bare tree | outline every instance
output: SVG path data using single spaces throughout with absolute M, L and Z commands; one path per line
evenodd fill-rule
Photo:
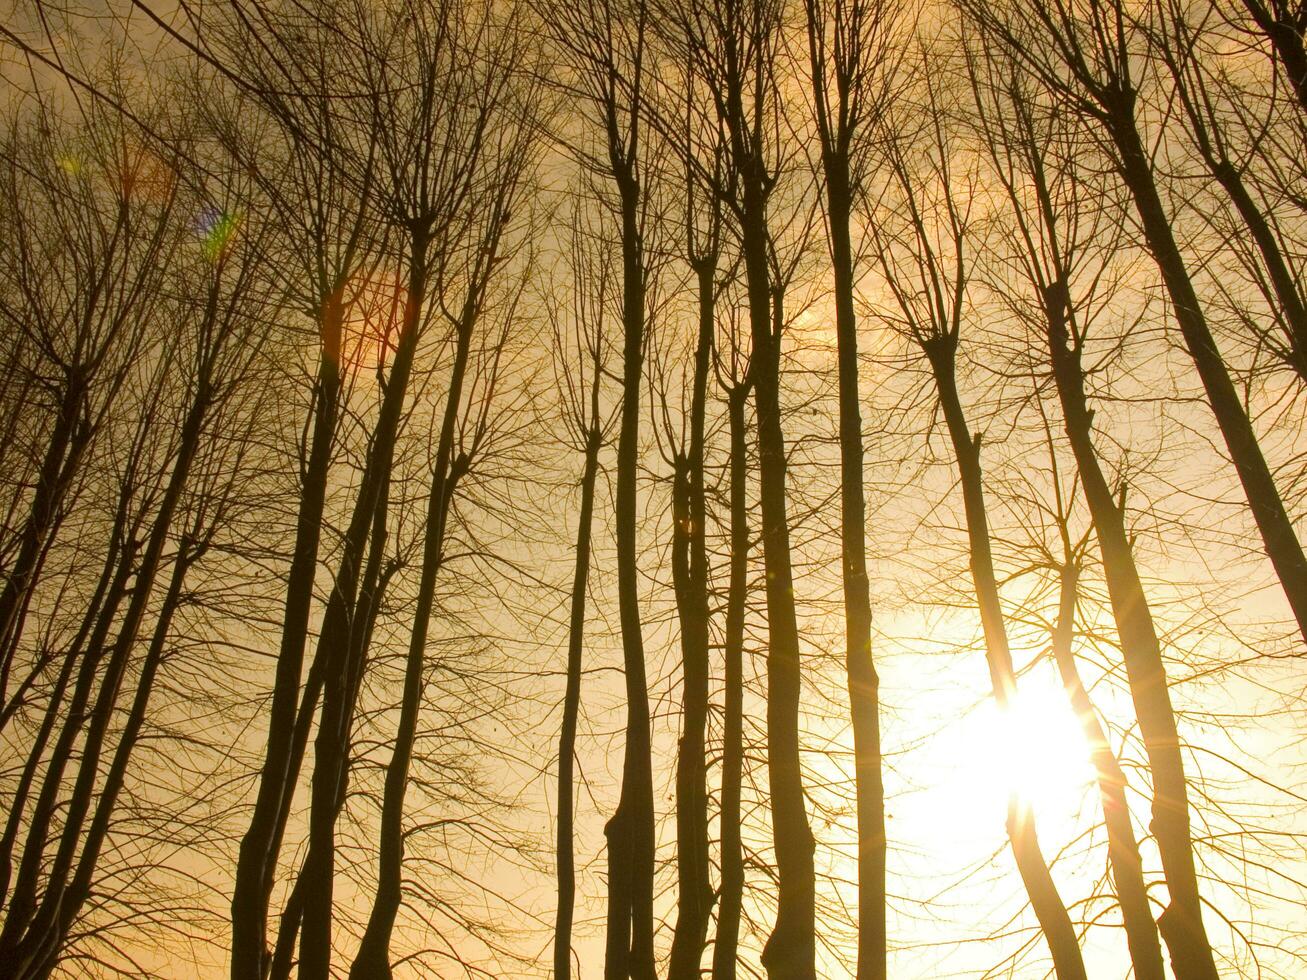
M 393 360 L 383 385 L 383 395 L 332 598 L 326 611 L 317 655 L 322 659 L 323 692 L 321 713 L 315 738 L 309 849 L 305 865 L 305 904 L 300 939 L 300 977 L 325 978 L 330 973 L 336 820 L 349 756 L 357 690 L 350 679 L 359 676 L 367 650 L 358 631 L 367 618 L 357 616 L 361 554 L 393 465 L 396 442 L 417 347 L 431 320 L 427 295 L 454 266 L 468 226 L 482 217 L 468 211 L 483 175 L 482 157 L 491 138 L 504 76 L 491 76 L 492 87 L 481 92 L 480 55 L 487 25 L 472 12 L 403 4 L 393 10 L 380 9 L 359 18 L 358 74 L 365 110 L 374 117 L 379 166 L 386 177 L 377 191 L 383 215 L 406 236 L 404 305 Z M 391 62 L 407 67 L 410 84 L 397 90 L 385 75 Z M 457 111 L 434 113 L 436 103 L 457 107 Z
M 1241 133 L 1247 111 L 1240 94 L 1216 74 L 1209 46 L 1221 38 L 1204 22 L 1192 22 L 1190 12 L 1175 2 L 1157 4 L 1156 22 L 1150 31 L 1151 46 L 1170 74 L 1190 142 L 1208 173 L 1233 205 L 1253 243 L 1262 272 L 1270 285 L 1268 300 L 1274 320 L 1274 330 L 1259 331 L 1259 338 L 1278 358 L 1307 382 L 1307 302 L 1300 271 L 1295 266 L 1293 242 L 1284 233 L 1273 209 L 1258 199 L 1256 165 L 1262 162 L 1272 141 L 1263 140 L 1258 132 Z M 1249 316 L 1245 321 L 1256 323 L 1261 317 Z
M 266 934 L 269 900 L 276 876 L 277 860 L 322 679 L 320 668 L 302 678 L 305 647 L 308 639 L 333 444 L 338 431 L 346 377 L 349 370 L 345 323 L 356 298 L 361 257 L 376 229 L 368 208 L 375 167 L 374 154 L 363 154 L 363 166 L 351 171 L 345 164 L 361 128 L 364 146 L 372 118 L 348 114 L 339 96 L 341 85 L 330 64 L 334 31 L 330 17 L 293 21 L 284 15 L 274 20 L 269 9 L 234 7 L 229 25 L 211 25 L 195 39 L 221 72 L 239 64 L 231 107 L 215 106 L 211 123 L 229 152 L 253 174 L 289 242 L 288 254 L 299 267 L 305 292 L 300 304 L 312 322 L 318 343 L 317 371 L 310 400 L 311 435 L 302 451 L 300 491 L 291 561 L 287 573 L 281 637 L 267 723 L 267 742 L 253 812 L 238 855 L 232 901 L 231 969 L 233 980 L 261 980 L 268 968 Z M 284 149 L 269 154 L 269 143 L 249 140 L 250 109 L 268 118 Z
M 750 396 L 748 360 L 735 330 L 728 331 L 726 345 L 719 338 L 715 343 L 714 367 L 718 385 L 727 399 L 729 443 L 729 486 L 728 490 L 729 564 L 723 644 L 724 706 L 720 817 L 721 880 L 712 968 L 713 980 L 735 980 L 738 961 L 738 944 L 744 886 L 744 857 L 741 828 L 743 817 L 741 800 L 744 763 L 744 650 L 750 540 L 747 482 L 749 470 L 746 406 Z
M 1034 329 L 1042 331 L 1050 348 L 1055 386 L 1067 409 L 1067 429 L 1077 461 L 1085 454 L 1097 468 L 1097 456 L 1070 420 L 1086 416 L 1084 372 L 1079 363 L 1086 329 L 1077 327 L 1074 354 L 1067 346 L 1066 319 L 1049 305 L 1049 296 L 1074 284 L 1089 283 L 1085 305 L 1098 300 L 1093 287 L 1112 281 L 1105 267 L 1113 250 L 1099 219 L 1102 190 L 1075 166 L 1079 129 L 1077 120 L 1062 121 L 1039 101 L 1025 80 L 995 51 L 969 59 L 981 138 L 997 179 L 1010 204 L 1021 271 L 1029 285 Z M 1069 528 L 1070 500 L 1064 492 L 1049 434 L 1055 517 L 1062 555 L 1048 559 L 1058 570 L 1060 589 L 1058 616 L 1052 637 L 1053 657 L 1090 749 L 1108 831 L 1108 854 L 1135 975 L 1160 980 L 1164 977 L 1162 957 L 1125 794 L 1126 779 L 1080 678 L 1072 649 L 1083 543 L 1073 545 Z M 1158 686 L 1154 678 L 1146 691 Z
M 863 481 L 863 446 L 855 292 L 858 279 L 850 227 L 868 163 L 868 143 L 893 84 L 895 11 L 879 0 L 805 0 L 809 54 L 822 172 L 825 179 L 825 210 L 835 292 L 840 414 L 839 427 L 841 462 L 841 540 L 845 617 L 845 657 L 854 740 L 858 857 L 858 978 L 881 980 L 886 976 L 886 828 L 880 726 L 879 681 L 871 651 L 871 606 L 866 554 L 867 519 Z
M 1307 42 L 1303 39 L 1307 29 L 1307 10 L 1301 2 L 1296 4 L 1291 0 L 1241 0 L 1241 4 L 1259 31 L 1268 41 L 1304 113 L 1307 113 Z
M 679 358 L 690 363 L 687 407 L 681 382 L 681 432 L 676 432 L 670 418 L 667 390 L 662 391 L 663 424 L 672 472 L 672 540 L 670 561 L 681 639 L 683 721 L 677 752 L 676 790 L 678 905 L 667 975 L 676 980 L 698 980 L 714 899 L 710 875 L 706 737 L 709 705 L 710 648 L 709 567 L 707 544 L 707 503 L 705 469 L 708 386 L 713 361 L 719 260 L 723 240 L 722 206 L 717 190 L 721 183 L 725 150 L 719 123 L 696 108 L 695 95 L 703 89 L 692 59 L 685 67 L 683 129 L 676 135 L 683 141 L 685 237 L 682 252 L 693 278 L 697 316 L 692 355 Z M 676 358 L 682 353 L 674 348 L 667 356 Z
M 71 695 L 42 776 L 41 788 L 28 825 L 23 854 L 0 941 L 16 977 L 48 976 L 89 894 L 118 796 L 149 702 L 163 649 L 186 575 L 198 556 L 188 534 L 174 556 L 168 553 L 196 466 L 212 443 L 209 433 L 219 406 L 238 395 L 260 350 L 268 322 L 259 308 L 254 269 L 260 257 L 255 249 L 234 250 L 235 224 L 223 196 L 206 200 L 205 188 L 182 192 L 176 168 L 168 166 L 155 189 L 165 202 L 178 197 L 205 207 L 204 241 L 191 246 L 191 264 L 176 256 L 166 270 L 178 278 L 157 310 L 176 328 L 151 349 L 141 347 L 137 364 L 149 386 L 138 425 L 136 465 L 141 465 L 140 548 L 110 550 L 129 562 L 118 580 L 132 579 L 132 588 L 119 590 L 120 613 L 106 617 L 102 608 L 95 631 L 71 678 L 64 676 L 55 686 L 60 697 L 72 678 Z M 151 609 L 156 581 L 171 562 L 173 571 L 151 639 L 140 662 L 133 701 L 123 728 L 114 727 L 120 703 Z M 133 171 L 108 171 L 121 214 L 132 198 L 144 192 Z M 157 203 L 150 206 L 172 230 L 171 243 L 179 245 L 178 226 Z M 102 781 L 100 759 L 112 749 L 110 766 Z M 61 820 L 53 853 L 47 851 L 55 838 L 56 812 Z M 65 774 L 76 760 L 70 787 Z
M 1041 84 L 1056 92 L 1067 109 L 1093 121 L 1113 167 L 1130 194 L 1147 249 L 1156 264 L 1171 302 L 1173 314 L 1240 479 L 1265 547 L 1303 636 L 1307 640 L 1307 562 L 1256 433 L 1210 327 L 1158 185 L 1140 116 L 1141 88 L 1133 62 L 1143 54 L 1140 32 L 1123 4 L 1079 6 L 1075 4 L 1054 9 L 1022 4 L 1020 18 L 983 0 L 967 0 L 962 6 L 985 32 Z M 1181 879 L 1176 886 L 1190 911 L 1177 919 L 1188 923 L 1188 944 L 1209 949 L 1198 915 L 1196 886 L 1191 895 Z M 1200 951 L 1197 975 L 1211 976 L 1214 969 Z M 1188 830 L 1177 825 L 1176 834 L 1187 839 Z
M 782 24 L 782 6 L 765 1 L 693 5 L 677 11 L 693 63 L 701 66 L 729 147 L 728 179 L 717 189 L 739 234 L 751 333 L 750 386 L 755 403 L 768 619 L 768 761 L 778 881 L 776 923 L 763 955 L 770 976 L 809 977 L 815 974 L 815 903 L 814 840 L 806 812 L 799 748 L 800 654 L 786 496 L 786 453 L 781 418 L 780 366 L 783 284 L 773 273 L 774 246 L 768 223 L 768 204 L 777 181 L 781 108 L 777 94 L 778 39 Z
M 967 317 L 967 290 L 970 273 L 970 210 L 975 204 L 975 175 L 954 167 L 953 143 L 928 66 L 921 132 L 891 130 L 884 154 L 890 188 L 885 204 L 893 201 L 903 216 L 896 225 L 876 229 L 876 256 L 893 301 L 890 321 L 917 346 L 929 365 L 962 489 L 972 583 L 980 616 L 993 695 L 1000 712 L 1010 711 L 1017 693 L 1017 682 L 994 562 L 981 466 L 981 435 L 970 430 L 959 391 L 956 360 L 963 322 Z M 1084 980 L 1086 972 L 1075 928 L 1053 880 L 1037 836 L 1032 809 L 1015 788 L 1009 794 L 1006 827 L 1015 862 L 1061 980 Z M 902 117 L 895 113 L 892 123 L 903 126 Z
M 402 896 L 403 808 L 423 686 L 427 632 L 432 613 L 436 578 L 443 561 L 450 508 L 460 480 L 474 463 L 488 427 L 503 336 L 488 345 L 492 366 L 479 402 L 464 406 L 464 390 L 473 337 L 484 316 L 492 274 L 506 247 L 512 213 L 521 205 L 534 142 L 533 111 L 529 95 L 513 108 L 520 121 L 511 129 L 500 129 L 481 178 L 489 189 L 474 241 L 473 259 L 466 273 L 465 297 L 457 312 L 445 311 L 455 335 L 455 347 L 425 519 L 421 578 L 405 670 L 404 689 L 392 759 L 387 767 L 381 822 L 379 883 L 371 915 L 350 975 L 358 980 L 390 976 L 389 951 L 390 935 Z M 523 55 L 515 36 L 505 33 L 496 48 L 478 52 L 485 75 L 486 118 L 501 111 L 494 103 L 505 94 L 513 65 Z M 456 446 L 456 429 L 462 413 L 476 416 L 468 445 Z M 513 328 L 512 309 L 503 318 L 502 332 Z M 490 126 L 503 126 L 496 119 L 489 119 Z
M 605 369 L 607 305 L 611 280 L 610 260 L 602 242 L 588 235 L 577 211 L 573 219 L 571 244 L 572 312 L 571 331 L 563 323 L 555 322 L 555 368 L 558 388 L 564 399 L 564 419 L 572 446 L 583 455 L 573 581 L 569 607 L 568 650 L 562 723 L 559 737 L 558 814 L 556 841 L 558 900 L 554 931 L 554 978 L 566 980 L 571 977 L 572 927 L 575 907 L 574 796 L 576 743 L 580 704 L 587 592 L 591 562 L 592 527 L 600 452 L 609 438 L 615 415 L 603 413 L 602 392 Z
M 627 6 L 600 0 L 578 4 L 551 4 L 546 11 L 546 21 L 565 59 L 574 91 L 588 102 L 601 131 L 602 151 L 582 154 L 591 169 L 613 182 L 622 254 L 623 396 L 617 453 L 615 516 L 618 591 L 627 703 L 626 741 L 621 794 L 616 811 L 606 827 L 609 870 L 605 977 L 651 980 L 655 974 L 653 899 L 655 852 L 650 720 L 637 571 L 637 469 L 640 435 L 639 399 L 645 349 L 647 271 L 644 238 L 645 191 L 642 179 L 643 129 L 649 8 L 642 0 Z
M 33 226 L 17 220 L 13 247 L 5 251 L 7 288 L 3 314 L 25 363 L 19 373 L 32 400 L 18 399 L 8 404 L 40 420 L 31 447 L 45 444 L 39 463 L 33 460 L 30 492 L 22 486 L 7 505 L 13 514 L 25 507 L 23 518 L 6 524 L 4 540 L 5 580 L 0 596 L 0 721 L 11 719 L 37 675 L 28 671 L 12 693 L 9 688 L 41 569 L 67 514 L 67 497 L 114 401 L 149 342 L 142 327 L 159 296 L 164 254 L 173 225 L 174 198 L 166 165 L 112 113 L 92 104 L 84 115 L 84 129 L 61 147 L 65 127 L 47 106 L 15 115 L 30 126 L 30 137 L 11 137 L 5 195 L 10 214 L 45 214 L 49 224 Z M 39 235 L 64 237 L 69 247 L 63 250 L 54 238 Z M 69 302 L 71 296 L 83 297 L 80 306 Z

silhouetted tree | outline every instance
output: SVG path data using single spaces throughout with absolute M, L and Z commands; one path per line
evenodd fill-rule
M 606 827 L 609 870 L 605 978 L 651 980 L 655 974 L 653 899 L 655 851 L 650 719 L 637 570 L 637 468 L 640 434 L 639 400 L 645 350 L 647 270 L 644 239 L 645 192 L 642 171 L 649 12 L 643 0 L 629 6 L 595 0 L 579 4 L 561 3 L 548 6 L 546 19 L 568 67 L 568 84 L 585 99 L 599 129 L 602 150 L 582 153 L 589 169 L 613 182 L 622 254 L 622 406 L 617 449 L 615 513 L 618 593 L 627 702 L 626 740 L 621 794 L 616 811 Z
M 892 196 L 902 216 L 898 225 L 876 229 L 876 254 L 894 304 L 889 320 L 917 346 L 929 366 L 961 484 L 965 512 L 970 570 L 980 616 L 993 695 L 1000 714 L 1011 710 L 1017 694 L 1017 682 L 993 559 L 980 456 L 981 435 L 970 430 L 959 391 L 956 360 L 963 323 L 967 318 L 967 290 L 970 271 L 970 218 L 976 175 L 954 165 L 955 138 L 947 124 L 928 64 L 920 134 L 906 128 L 887 143 L 884 154 Z M 1086 972 L 1076 932 L 1039 845 L 1032 808 L 1015 789 L 1009 794 L 1006 828 L 1014 859 L 1053 959 L 1059 980 L 1084 980 Z
M 601 240 L 590 236 L 577 211 L 571 231 L 571 323 L 554 322 L 555 366 L 569 442 L 583 456 L 572 590 L 570 596 L 565 696 L 559 741 L 558 824 L 556 832 L 556 859 L 559 897 L 554 930 L 554 978 L 564 980 L 571 977 L 572 927 L 575 907 L 574 796 L 576 743 L 580 704 L 587 594 L 591 561 L 592 527 L 600 452 L 610 438 L 614 414 L 605 415 L 602 394 L 607 348 L 607 306 L 611 284 L 611 262 Z

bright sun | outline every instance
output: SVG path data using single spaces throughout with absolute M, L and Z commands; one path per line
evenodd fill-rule
M 1004 812 L 1010 792 L 1016 792 L 1033 808 L 1041 836 L 1053 844 L 1074 834 L 1085 805 L 1088 787 L 1093 783 L 1094 775 L 1085 738 L 1060 682 L 1049 665 L 1042 665 L 1021 678 L 1019 693 L 1007 712 L 1001 712 L 991 697 L 958 723 L 961 733 L 956 774 L 962 784 L 955 789 L 995 813 Z

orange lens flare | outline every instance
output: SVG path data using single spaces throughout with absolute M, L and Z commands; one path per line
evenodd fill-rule
M 321 325 L 323 346 L 327 356 L 335 358 L 343 371 L 371 370 L 383 364 L 401 331 L 408 298 L 408 291 L 400 274 L 394 270 L 373 269 L 354 273 L 325 303 Z

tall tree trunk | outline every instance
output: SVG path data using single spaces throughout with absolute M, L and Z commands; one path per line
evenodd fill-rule
M 196 383 L 196 390 L 184 421 L 175 460 L 134 580 L 129 603 L 101 675 L 99 690 L 90 713 L 77 776 L 66 807 L 61 838 L 52 863 L 47 869 L 46 891 L 39 908 L 21 941 L 4 948 L 4 955 L 14 969 L 14 977 L 25 977 L 54 952 L 48 950 L 70 882 L 69 876 L 81 838 L 82 825 L 91 804 L 99 774 L 99 760 L 132 650 L 135 646 L 171 530 L 173 516 L 190 475 L 213 394 L 210 373 L 212 361 L 206 362 Z M 212 325 L 216 318 L 217 283 L 209 291 L 207 318 Z M 68 729 L 77 730 L 80 726 L 69 724 Z
M 801 664 L 787 510 L 785 449 L 780 406 L 780 356 L 783 284 L 771 281 L 771 241 L 766 210 L 776 176 L 768 170 L 765 115 L 774 66 L 769 49 L 774 31 L 780 31 L 779 8 L 768 3 L 725 4 L 725 20 L 717 28 L 722 60 L 717 96 L 718 114 L 728 134 L 734 176 L 727 192 L 739 225 L 752 349 L 749 374 L 755 406 L 766 604 L 768 625 L 766 737 L 772 826 L 777 877 L 776 920 L 762 953 L 762 963 L 772 980 L 815 980 L 815 841 L 807 817 L 802 774 L 799 731 Z
M 969 431 L 958 393 L 955 373 L 956 335 L 944 332 L 922 342 L 936 383 L 940 405 L 953 447 L 963 493 L 969 543 L 970 566 L 985 639 L 987 659 L 995 700 L 1001 713 L 1009 711 L 1016 693 L 1016 680 L 993 562 L 980 463 L 980 438 Z M 1086 980 L 1086 973 L 1075 929 L 1054 883 L 1039 844 L 1032 811 L 1015 790 L 1009 796 L 1006 828 L 1014 859 L 1051 954 L 1058 980 Z
M 574 838 L 574 782 L 575 750 L 579 711 L 586 602 L 589 575 L 593 512 L 599 453 L 602 443 L 601 423 L 598 418 L 597 394 L 600 375 L 596 369 L 591 425 L 586 434 L 585 454 L 576 542 L 574 578 L 570 605 L 568 650 L 563 718 L 559 741 L 558 823 L 556 845 L 558 896 L 554 938 L 554 980 L 571 980 L 571 941 L 575 899 Z
M 709 860 L 706 744 L 709 672 L 709 620 L 704 469 L 707 387 L 714 337 L 715 255 L 696 261 L 699 325 L 692 383 L 689 444 L 684 455 L 677 460 L 673 492 L 673 573 L 681 633 L 684 714 L 682 735 L 678 746 L 676 788 L 678 911 L 668 970 L 668 980 L 699 980 L 713 898 Z
M 364 672 L 363 651 L 369 649 L 385 591 L 391 576 L 398 566 L 386 564 L 385 554 L 388 538 L 389 482 L 382 487 L 378 501 L 360 593 L 358 615 L 366 624 L 351 640 L 349 690 L 348 699 L 356 697 Z M 282 911 L 268 971 L 269 980 L 289 980 L 305 906 L 305 867 L 312 863 L 306 854 Z M 317 695 L 309 692 L 321 689 L 321 662 L 314 658 L 305 694 L 306 706 L 302 706 L 294 735 L 295 766 L 297 767 L 307 743 L 307 733 Z M 337 818 L 345 802 L 348 788 L 349 758 L 341 759 L 337 804 Z M 286 814 L 282 813 L 276 840 L 278 844 L 285 825 Z
M 322 349 L 316 382 L 312 436 L 301 492 L 293 554 L 288 576 L 281 637 L 268 722 L 267 745 L 251 822 L 240 844 L 232 902 L 231 980 L 261 980 L 267 969 L 266 937 L 268 905 L 280 843 L 279 818 L 284 799 L 293 794 L 299 768 L 294 749 L 294 732 L 316 571 L 329 465 L 341 388 L 340 359 L 343 311 L 340 289 L 334 289 L 323 304 L 321 318 Z
M 388 483 L 399 424 L 419 334 L 422 302 L 427 283 L 429 238 L 426 225 L 418 224 L 411 231 L 408 282 L 401 332 L 393 367 L 386 379 L 383 400 L 333 592 L 325 614 L 318 656 L 323 660 L 323 690 L 311 789 L 310 842 L 304 874 L 307 880 L 300 948 L 300 977 L 304 980 L 328 980 L 330 971 L 334 872 L 334 832 L 340 783 L 346 767 L 354 708 L 348 679 L 352 670 L 351 656 L 357 629 L 363 628 L 357 617 L 358 578 L 363 548 L 384 486 Z
M 1102 555 L 1109 594 L 1119 634 L 1131 692 L 1153 779 L 1152 825 L 1166 877 L 1170 902 L 1158 922 L 1178 980 L 1215 980 L 1217 973 L 1203 923 L 1190 832 L 1188 793 L 1177 729 L 1158 638 L 1125 529 L 1124 516 L 1105 478 L 1092 443 L 1092 414 L 1087 406 L 1078 349 L 1070 349 L 1067 329 L 1068 295 L 1065 283 L 1054 283 L 1045 293 L 1049 348 L 1068 436 L 1074 453 Z
M 1121 94 L 1108 102 L 1107 130 L 1118 148 L 1121 175 L 1134 201 L 1148 248 L 1159 268 L 1189 354 L 1193 360 L 1240 479 L 1267 552 L 1276 571 L 1305 641 L 1307 637 L 1307 562 L 1253 428 L 1208 325 L 1156 187 L 1148 156 L 1134 122 L 1133 94 Z M 1183 926 L 1184 930 L 1197 929 L 1187 939 L 1209 950 L 1197 957 L 1203 976 L 1215 976 L 1215 967 L 1201 962 L 1212 959 L 1200 918 Z M 1196 889 L 1191 909 L 1186 915 L 1197 914 Z M 1182 830 L 1187 851 L 1187 826 Z
M 850 230 L 851 198 L 848 155 L 827 153 L 823 156 L 827 181 L 829 235 L 835 286 L 839 392 L 839 432 L 841 459 L 841 537 L 846 636 L 846 667 L 854 742 L 858 864 L 858 942 L 857 977 L 861 980 L 885 980 L 887 951 L 885 878 L 887 849 L 879 715 L 879 680 L 871 653 L 871 613 L 865 542 L 867 533 L 863 473 L 863 453 L 858 374 L 857 328 L 854 301 L 855 280 Z
M 85 388 L 76 371 L 71 371 L 34 491 L 31 507 L 20 534 L 20 544 L 11 566 L 4 569 L 5 585 L 0 594 L 0 702 L 7 696 L 11 670 L 21 639 L 25 614 L 39 573 L 41 559 L 46 552 L 48 537 L 57 521 L 60 507 L 90 435 L 80 423 L 85 399 Z
M 780 412 L 780 315 L 773 326 L 772 301 L 781 302 L 770 280 L 768 241 L 761 181 L 746 178 L 746 199 L 742 226 L 752 344 L 751 377 L 756 410 L 763 551 L 768 619 L 768 650 L 767 751 L 778 886 L 776 922 L 763 951 L 763 963 L 771 978 L 815 978 L 815 842 L 807 818 L 800 761 L 799 712 L 801 692 L 800 652 L 791 560 L 786 491 L 786 459 Z
M 95 649 L 95 637 L 99 635 L 101 644 L 128 589 L 128 581 L 134 568 L 136 547 L 127 526 L 127 499 L 125 493 L 120 502 L 111 539 L 98 585 L 77 632 L 65 653 L 49 697 L 42 722 L 28 754 L 28 758 L 9 804 L 9 810 L 3 835 L 0 839 L 0 904 L 7 900 L 12 871 L 13 850 L 20 832 L 27 801 L 49 741 L 61 716 L 65 695 L 74 671 L 88 648 Z M 25 904 L 22 898 L 9 903 L 11 914 L 16 904 Z
M 1121 908 L 1134 975 L 1137 980 L 1165 980 L 1165 970 L 1156 926 L 1152 919 L 1141 859 L 1131 820 L 1126 794 L 1126 775 L 1119 764 L 1078 671 L 1073 650 L 1079 567 L 1069 554 L 1060 570 L 1059 613 L 1052 639 L 1052 652 L 1071 708 L 1079 723 L 1089 749 L 1108 836 L 1108 857 L 1117 898 Z
M 743 768 L 743 648 L 748 566 L 749 533 L 746 490 L 747 468 L 747 437 L 745 410 L 749 392 L 746 384 L 740 384 L 727 391 L 730 446 L 730 563 L 724 649 L 724 706 L 721 805 L 721 881 L 712 973 L 713 980 L 735 980 L 744 877 L 741 831 L 741 788 Z
M 471 344 L 484 286 L 484 280 L 473 284 L 456 328 L 456 347 L 429 494 L 425 526 L 422 571 L 407 656 L 400 714 L 391 759 L 386 770 L 379 833 L 379 863 L 377 891 L 362 941 L 350 971 L 351 980 L 379 980 L 390 977 L 389 948 L 394 923 L 402 898 L 403 810 L 422 697 L 427 639 L 437 577 L 442 564 L 448 517 L 455 488 L 465 461 L 454 459 L 454 444 Z
M 773 290 L 768 263 L 764 202 L 759 179 L 746 180 L 746 199 L 742 226 L 752 344 L 751 379 L 755 402 L 768 634 L 767 753 L 778 886 L 776 922 L 763 950 L 763 962 L 770 978 L 815 978 L 815 841 L 808 822 L 801 771 L 799 723 L 801 688 L 800 652 L 791 560 L 786 492 L 786 458 L 780 414 L 780 315 L 773 328 Z
M 639 448 L 639 398 L 644 354 L 645 272 L 639 218 L 640 192 L 632 161 L 612 161 L 621 199 L 623 270 L 623 390 L 617 461 L 615 512 L 618 592 L 627 706 L 626 737 L 621 794 L 616 812 L 605 827 L 609 868 L 609 898 L 605 966 L 605 980 L 653 980 L 655 973 L 653 938 L 653 890 L 655 847 L 650 723 L 639 597 L 637 541 L 637 472 Z

